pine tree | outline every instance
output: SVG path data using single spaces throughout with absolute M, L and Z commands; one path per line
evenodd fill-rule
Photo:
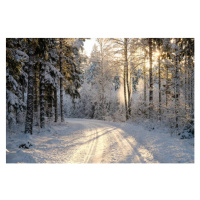
M 152 119 L 153 115 L 153 81 L 152 66 L 152 52 L 153 48 L 152 44 L 153 46 L 152 38 L 149 38 L 149 67 L 150 65 L 149 70 L 149 86 L 150 84 L 149 89 L 149 118 Z
M 174 44 L 176 44 L 175 55 L 175 113 L 176 127 L 175 125 L 176 129 L 176 133 L 178 133 L 179 125 L 179 116 L 180 114 L 179 115 L 180 110 L 179 112 L 180 106 L 179 108 L 180 101 L 179 103 L 180 89 L 180 84 L 179 69 L 179 49 L 178 42 L 179 44 L 179 39 L 176 39 L 176 43 Z
M 125 59 L 124 66 L 124 83 L 126 87 L 124 88 L 125 94 L 124 94 L 126 98 L 126 90 L 127 92 L 127 103 L 124 104 L 127 104 L 126 107 L 126 118 L 128 121 L 130 114 L 131 116 L 131 107 L 130 94 L 129 79 L 128 63 L 128 39 L 126 38 L 124 38 L 124 61 Z
M 54 91 L 54 104 L 55 112 L 54 110 L 55 114 L 55 122 L 59 121 L 58 120 L 58 114 L 57 101 L 57 90 L 55 86 Z
M 28 46 L 29 44 L 28 51 L 29 58 L 28 75 L 28 89 L 27 106 L 26 118 L 25 127 L 25 133 L 28 134 L 26 133 L 32 134 L 33 120 L 33 76 L 34 64 L 35 49 L 38 41 L 36 40 L 38 39 L 28 39 Z
M 41 62 L 40 65 L 40 127 L 43 128 L 44 128 L 45 124 L 45 101 L 44 97 L 45 87 L 45 64 Z
M 60 104 L 61 118 L 61 122 L 64 122 L 64 113 L 63 98 L 63 89 L 64 91 L 63 86 L 63 78 L 61 75 L 60 80 Z M 63 49 L 62 44 L 62 40 L 64 39 L 60 38 L 59 40 L 60 44 L 59 43 L 60 47 L 60 53 L 59 57 L 60 69 L 60 73 L 62 76 L 63 72 L 62 59 L 62 49 L 63 51 L 62 47 Z
M 23 50 L 25 43 L 24 39 L 6 39 L 6 99 L 7 113 L 6 117 L 8 124 L 8 125 L 11 129 L 11 126 L 18 122 L 19 118 L 18 114 L 26 109 L 26 105 L 24 102 L 24 94 L 23 94 L 27 81 L 27 75 L 25 71 L 24 71 L 26 64 L 29 60 L 28 56 Z

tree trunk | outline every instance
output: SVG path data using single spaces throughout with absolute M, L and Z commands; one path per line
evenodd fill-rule
M 33 118 L 33 76 L 34 60 L 34 47 L 32 46 L 29 51 L 29 60 L 28 77 L 28 89 L 27 106 L 26 120 L 25 125 L 25 131 L 26 135 L 28 133 L 32 134 Z
M 125 106 L 126 120 L 128 120 L 128 114 L 127 105 L 127 101 L 126 88 L 126 68 L 124 65 L 124 94 Z
M 185 54 L 185 113 L 187 113 L 187 78 L 188 80 L 187 75 L 188 75 L 187 72 L 188 71 L 187 64 L 187 58 Z
M 124 51 L 125 58 L 126 74 L 126 78 L 127 90 L 128 96 L 127 100 L 128 110 L 128 119 L 131 115 L 131 107 L 130 92 L 129 79 L 128 64 L 128 55 L 127 51 L 128 51 L 127 49 L 128 45 L 128 41 L 126 37 L 124 40 L 125 47 L 124 45 L 125 49 L 124 47 L 125 53 Z
M 190 85 L 191 81 L 191 65 L 189 55 L 188 58 L 188 103 L 190 111 L 191 111 L 191 83 Z
M 146 58 L 144 58 L 144 64 L 143 68 L 144 80 L 144 104 L 146 108 Z
M 55 86 L 54 91 L 54 101 L 55 115 L 55 122 L 59 121 L 58 120 L 58 115 L 57 102 L 57 90 Z
M 100 41 L 99 46 L 100 44 L 101 59 L 100 65 L 101 67 L 101 74 L 102 78 L 101 76 L 102 80 L 101 78 L 102 82 L 101 80 L 102 92 L 101 96 L 102 112 L 102 118 L 105 122 L 105 97 L 104 92 L 105 94 L 104 81 L 105 79 L 103 78 L 105 77 L 104 74 L 104 52 L 103 45 L 103 41 Z
M 166 70 L 166 109 L 168 113 L 168 96 L 169 82 L 168 77 L 169 75 L 169 71 L 167 70 L 169 70 L 167 65 Z
M 159 67 L 158 65 L 159 69 L 158 67 L 159 79 L 159 122 L 161 119 L 161 68 L 160 64 L 161 66 L 160 60 L 160 56 L 161 54 L 160 49 L 160 45 L 159 47 L 158 51 L 159 49 L 158 63 Z
M 179 73 L 179 55 L 178 40 L 176 39 L 177 50 L 176 54 L 175 67 L 175 84 L 176 82 L 175 87 L 175 115 L 176 127 L 175 125 L 176 129 L 176 133 L 178 133 L 179 125 L 179 99 L 180 92 Z
M 44 86 L 45 80 L 45 65 L 41 63 L 40 64 L 40 127 L 43 128 L 45 127 L 45 102 L 44 98 L 45 84 Z
M 52 109 L 53 105 L 53 89 L 51 85 L 49 85 L 48 90 L 48 116 L 50 119 L 53 115 L 53 107 Z
M 153 113 L 153 82 L 152 67 L 152 38 L 149 38 L 149 67 L 150 65 L 149 70 L 149 82 L 150 86 L 149 89 L 150 87 L 149 92 L 149 118 L 150 120 L 153 116 L 152 117 Z
M 191 118 L 194 119 L 194 69 L 193 62 L 189 62 L 191 63 L 191 80 L 190 78 L 191 82 L 191 87 L 190 85 L 191 91 Z
M 24 94 L 25 92 L 25 85 L 24 87 L 25 84 L 23 80 L 22 87 L 22 101 L 25 102 Z
M 102 112 L 103 118 L 104 122 L 105 120 L 105 103 L 104 90 L 104 84 L 102 81 L 102 108 L 103 114 Z
M 128 71 L 128 64 L 127 51 L 127 47 L 128 43 L 127 42 L 127 38 L 124 38 L 124 91 L 125 99 L 126 115 L 126 120 L 128 120 L 131 113 L 130 102 L 130 91 L 129 86 Z M 127 91 L 127 95 L 126 93 Z
M 34 71 L 34 112 L 38 112 L 38 103 L 37 88 L 37 66 L 36 64 Z
M 63 98 L 63 77 L 61 77 L 60 80 L 60 102 L 61 116 L 61 122 L 64 122 L 64 113 Z M 62 40 L 60 37 L 60 54 L 59 58 L 60 64 L 60 72 L 62 75 Z

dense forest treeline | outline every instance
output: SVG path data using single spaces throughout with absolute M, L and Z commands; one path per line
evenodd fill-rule
M 63 96 L 64 90 L 74 98 L 79 95 L 78 90 L 80 86 L 79 80 L 80 68 L 79 70 L 80 59 L 79 50 L 82 48 L 84 39 L 65 39 L 61 38 L 57 39 L 6 39 L 6 77 L 7 82 L 6 86 L 7 88 L 6 92 L 7 104 L 7 122 L 9 127 L 16 123 L 20 120 L 25 121 L 25 133 L 32 133 L 33 122 L 33 118 L 36 119 L 34 123 L 39 124 L 42 129 L 45 125 L 45 117 L 52 117 L 54 112 L 55 123 L 58 121 L 58 109 L 60 114 L 62 123 L 64 120 L 64 115 Z M 58 108 L 58 92 L 60 95 L 60 111 Z M 27 116 L 20 116 L 20 114 L 24 114 L 24 110 Z
M 63 121 L 66 116 L 70 117 L 91 118 L 106 120 L 123 121 L 130 120 L 142 120 L 147 119 L 162 122 L 174 130 L 174 133 L 180 133 L 184 128 L 194 133 L 194 39 L 188 38 L 98 38 L 89 57 L 84 53 L 84 43 L 87 39 L 79 38 L 54 38 L 50 39 L 44 38 L 25 39 L 6 39 L 6 72 L 7 124 L 9 128 L 16 124 L 25 123 L 25 133 L 32 133 L 32 127 L 36 125 L 44 128 L 46 120 Z

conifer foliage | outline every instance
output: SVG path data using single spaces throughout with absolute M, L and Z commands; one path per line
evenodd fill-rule
M 6 40 L 6 101 L 7 111 L 6 116 L 8 128 L 12 128 L 16 124 L 25 123 L 24 129 L 26 133 L 32 134 L 33 126 L 45 127 L 45 123 L 49 120 L 54 120 L 54 122 L 64 122 L 65 117 L 93 118 L 103 120 L 121 121 L 132 120 L 149 120 L 153 125 L 153 122 L 163 123 L 172 129 L 172 133 L 180 134 L 182 131 L 187 130 L 194 134 L 194 38 L 97 38 L 94 45 L 90 57 L 83 52 L 86 39 L 80 38 L 10 38 Z
M 43 129 L 45 126 L 45 121 L 52 118 L 54 114 L 55 123 L 58 121 L 58 114 L 60 114 L 62 123 L 64 120 L 64 112 L 63 97 L 64 93 L 67 93 L 73 97 L 79 97 L 78 89 L 80 86 L 79 70 L 80 60 L 80 51 L 83 45 L 84 39 L 75 38 L 71 39 L 57 38 L 50 39 L 46 38 L 26 38 L 22 39 L 18 38 L 10 38 L 6 40 L 6 87 L 7 125 L 11 128 L 15 123 L 25 122 L 25 133 L 32 134 L 32 129 L 34 125 L 38 125 Z M 60 92 L 60 109 L 58 109 L 58 95 Z

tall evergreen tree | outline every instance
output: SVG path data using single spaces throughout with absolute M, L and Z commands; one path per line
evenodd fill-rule
M 152 59 L 153 43 L 152 38 L 149 38 L 149 118 L 152 119 L 153 115 L 153 81 L 152 66 Z
M 28 39 L 28 53 L 29 57 L 28 72 L 28 88 L 27 105 L 26 119 L 25 126 L 25 133 L 27 133 L 32 134 L 33 120 L 33 73 L 35 62 L 35 60 L 34 59 L 36 46 L 38 42 L 38 39 Z

